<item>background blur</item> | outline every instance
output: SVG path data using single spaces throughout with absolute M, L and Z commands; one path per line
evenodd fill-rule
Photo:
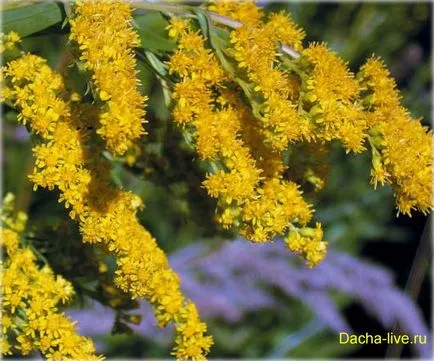
M 139 217 L 169 254 L 173 267 L 180 273 L 186 294 L 196 302 L 216 341 L 210 357 L 282 358 L 293 357 L 382 358 L 386 356 L 430 356 L 431 344 L 416 348 L 381 345 L 339 345 L 337 332 L 344 331 L 385 335 L 389 331 L 431 335 L 431 264 L 432 260 L 428 219 L 420 214 L 396 217 L 392 193 L 388 187 L 373 190 L 369 184 L 370 152 L 356 158 L 337 148 L 331 154 L 333 165 L 326 188 L 319 196 L 316 217 L 324 226 L 331 250 L 324 264 L 311 271 L 277 244 L 258 246 L 241 240 L 226 242 L 232 235 L 220 232 L 212 222 L 214 205 L 200 188 L 201 174 L 191 153 L 179 151 L 182 138 L 169 122 L 168 110 L 163 106 L 161 90 L 147 70 L 141 66 L 143 90 L 150 94 L 148 137 L 145 150 L 154 156 L 147 175 L 142 170 L 116 164 L 112 177 L 141 196 L 147 206 Z M 325 41 L 345 59 L 355 72 L 373 52 L 382 57 L 388 65 L 402 92 L 404 103 L 415 117 L 422 117 L 428 126 L 431 120 L 432 3 L 320 3 L 262 3 L 268 11 L 288 10 L 306 32 L 308 41 Z M 85 283 L 86 251 L 76 250 L 79 236 L 74 224 L 69 221 L 54 192 L 34 191 L 26 176 L 33 167 L 30 140 L 25 127 L 17 126 L 15 112 L 5 106 L 3 110 L 3 196 L 8 192 L 16 193 L 18 208 L 29 213 L 30 225 L 36 235 L 34 240 L 57 272 L 72 277 L 83 268 L 83 278 L 72 280 L 78 289 Z M 153 329 L 153 317 L 146 305 L 133 312 L 141 314 L 143 319 L 135 334 L 121 333 L 109 335 L 117 315 L 112 311 L 82 296 L 76 303 L 88 308 L 71 310 L 70 314 L 78 320 L 81 331 L 94 337 L 100 350 L 108 357 L 167 357 L 170 349 L 171 332 Z M 50 65 L 61 69 L 64 55 L 62 50 L 67 40 L 66 30 L 57 25 L 22 40 L 24 48 L 48 58 Z M 115 331 L 128 331 L 128 326 L 117 320 Z

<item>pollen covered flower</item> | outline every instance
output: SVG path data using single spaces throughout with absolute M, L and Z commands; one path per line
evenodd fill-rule
M 309 228 L 307 227 L 299 229 L 292 227 L 289 233 L 285 238 L 288 248 L 292 251 L 303 256 L 306 260 L 309 267 L 314 267 L 324 258 L 327 246 L 326 242 L 323 241 L 323 231 L 321 226 L 318 222 L 315 228 Z
M 177 332 L 175 341 L 176 345 L 172 354 L 179 360 L 194 360 L 196 361 L 205 360 L 205 358 L 202 350 L 209 350 L 213 343 L 212 338 L 208 336 L 203 336 L 207 329 L 206 324 L 200 321 L 198 312 L 195 305 L 189 302 L 178 316 L 177 321 L 179 325 Z
M 143 127 L 145 111 L 144 106 L 147 99 L 139 93 L 138 87 L 140 83 L 136 76 L 137 72 L 133 48 L 139 46 L 139 38 L 132 25 L 132 9 L 127 2 L 112 0 L 102 0 L 98 1 L 78 1 L 73 8 L 73 16 L 70 21 L 71 27 L 70 39 L 76 42 L 79 48 L 80 58 L 85 68 L 92 72 L 92 80 L 96 87 L 99 98 L 103 104 L 103 110 L 100 115 L 100 127 L 97 132 L 106 142 L 108 149 L 116 155 L 123 155 L 127 150 L 144 132 Z
M 410 215 L 412 210 L 417 210 L 427 213 L 433 208 L 432 189 L 433 176 L 432 161 L 432 133 L 427 127 L 422 125 L 419 119 L 413 119 L 407 110 L 400 103 L 401 97 L 394 81 L 382 60 L 372 57 L 361 67 L 359 78 L 366 91 L 365 97 L 366 113 L 370 129 L 370 140 L 373 150 L 373 183 L 389 183 L 393 187 L 399 212 Z
M 2 355 L 12 354 L 12 343 L 14 348 L 20 351 L 22 355 L 27 355 L 33 350 L 38 350 L 49 359 L 73 359 L 102 360 L 102 357 L 95 355 L 95 350 L 91 339 L 77 335 L 75 323 L 58 311 L 59 304 L 71 301 L 74 291 L 71 284 L 59 275 L 55 275 L 48 265 L 38 268 L 36 256 L 30 248 L 21 246 L 19 233 L 14 229 L 1 227 L 2 235 L 0 239 L 2 248 L 5 253 L 5 258 L 2 263 L 2 280 L 1 284 L 2 292 Z M 16 220 L 2 215 L 2 220 L 7 224 L 16 224 Z
M 101 156 L 102 146 L 89 144 L 90 130 L 98 120 L 98 110 L 94 105 L 63 100 L 59 95 L 66 93 L 62 82 L 57 85 L 45 88 L 46 97 L 65 111 L 53 120 L 50 127 L 40 132 L 44 142 L 35 146 L 33 151 L 36 158 L 34 171 L 30 178 L 36 187 L 52 189 L 57 188 L 60 192 L 59 202 L 64 202 L 71 218 L 77 219 L 84 242 L 99 244 L 117 258 L 117 266 L 115 284 L 134 298 L 144 297 L 153 305 L 158 323 L 162 327 L 172 321 L 178 329 L 185 320 L 181 317 L 190 303 L 181 294 L 179 278 L 169 266 L 166 256 L 149 232 L 141 225 L 136 215 L 137 210 L 143 206 L 139 197 L 112 185 L 110 181 L 110 166 Z M 5 70 L 7 86 L 10 90 L 8 100 L 14 103 L 20 111 L 19 118 L 28 123 L 32 131 L 39 132 L 39 123 L 32 114 L 39 114 L 43 119 L 50 111 L 45 100 L 36 96 L 37 89 L 49 79 L 57 79 L 58 75 L 49 68 L 43 60 L 35 56 L 29 55 L 11 63 Z M 212 338 L 197 331 L 192 337 L 202 337 L 204 341 L 202 346 L 191 348 L 192 357 L 204 356 L 208 351 Z M 59 338 L 59 327 L 62 327 L 61 319 L 53 317 L 46 322 L 44 336 Z M 35 99 L 31 106 L 32 112 L 28 118 L 21 112 L 27 103 L 22 104 L 19 95 L 23 88 L 28 89 L 28 99 Z M 22 305 L 22 296 L 18 293 L 7 299 L 14 309 Z M 20 70 L 28 65 L 26 77 L 17 81 L 16 69 Z M 65 286 L 63 292 L 57 293 L 60 300 L 68 299 L 70 292 L 70 288 Z M 62 357 L 62 350 L 53 351 L 51 347 L 48 357 L 56 359 Z M 28 337 L 20 344 L 25 350 L 29 349 Z M 36 332 L 35 326 L 29 326 L 29 336 Z M 183 354 L 186 359 L 190 358 L 188 348 Z M 59 280 L 56 287 L 64 286 L 63 281 Z M 184 342 L 194 343 L 183 337 Z
M 314 126 L 314 138 L 327 141 L 337 139 L 341 141 L 347 151 L 362 152 L 365 148 L 363 143 L 366 136 L 367 125 L 363 109 L 358 100 L 360 90 L 359 85 L 353 74 L 349 70 L 347 64 L 334 52 L 329 50 L 325 44 L 312 43 L 308 48 L 302 51 L 300 62 L 307 61 L 310 67 L 308 71 L 309 77 L 304 86 L 304 94 L 303 99 L 304 105 L 308 110 Z
M 17 44 L 21 42 L 21 39 L 19 35 L 14 31 L 12 31 L 7 34 L 0 33 L 1 40 L 0 49 L 0 53 L 2 53 L 6 50 L 10 50 L 14 48 Z
M 302 33 L 297 31 L 294 24 L 294 31 L 284 34 L 279 25 L 281 18 L 277 16 L 269 23 L 265 24 L 261 23 L 256 26 L 242 26 L 232 31 L 230 35 L 231 46 L 228 51 L 236 62 L 241 74 L 244 70 L 247 74 L 247 80 L 254 85 L 250 95 L 258 104 L 255 116 L 258 118 L 261 131 L 265 143 L 273 150 L 282 151 L 292 142 L 310 138 L 309 131 L 309 122 L 298 114 L 297 105 L 294 101 L 298 96 L 297 84 L 299 80 L 297 76 L 281 69 L 279 65 L 278 41 L 285 39 L 287 41 L 293 32 L 294 39 L 292 43 L 301 46 Z
M 263 10 L 255 4 L 255 1 L 249 0 L 231 1 L 233 0 L 215 0 L 210 2 L 208 6 L 209 10 L 217 13 L 220 15 L 229 17 L 232 19 L 239 21 L 244 24 L 253 25 L 259 23 L 263 15 Z
M 287 146 L 288 138 L 278 138 L 275 132 L 263 128 L 264 124 L 269 124 L 287 134 L 296 137 L 294 127 L 299 119 L 294 105 L 289 98 L 291 93 L 285 77 L 279 71 L 271 72 L 268 64 L 249 52 L 253 42 L 243 50 L 243 55 L 247 53 L 250 58 L 239 65 L 256 71 L 255 75 L 263 77 L 262 89 L 267 89 L 267 98 L 264 106 L 265 112 L 262 118 L 263 123 L 259 124 L 252 111 L 241 101 L 240 88 L 231 81 L 230 77 L 210 77 L 197 64 L 209 63 L 213 72 L 217 74 L 224 73 L 223 69 L 210 54 L 203 40 L 199 41 L 195 32 L 189 27 L 185 27 L 178 37 L 179 47 L 168 61 L 169 73 L 177 76 L 181 79 L 174 85 L 173 94 L 175 105 L 173 112 L 174 121 L 190 133 L 199 157 L 209 162 L 211 170 L 207 175 L 203 184 L 210 196 L 217 199 L 217 220 L 225 229 L 235 229 L 242 235 L 254 242 L 268 242 L 276 236 L 286 232 L 292 222 L 304 225 L 311 220 L 312 214 L 311 206 L 303 199 L 302 193 L 297 184 L 283 179 L 283 173 L 287 168 L 283 161 L 281 151 Z M 264 31 L 262 40 L 264 44 L 264 55 L 272 62 L 275 55 L 275 44 L 265 37 Z M 251 40 L 249 33 L 240 28 L 241 37 L 245 36 L 246 43 Z M 258 75 L 256 64 L 263 67 L 263 75 Z M 281 88 L 275 88 L 277 83 Z M 269 147 L 272 140 L 273 147 Z

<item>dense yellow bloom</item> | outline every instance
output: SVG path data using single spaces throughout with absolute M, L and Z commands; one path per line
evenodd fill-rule
M 263 15 L 263 11 L 260 7 L 256 6 L 255 2 L 250 0 L 242 0 L 238 1 L 228 0 L 217 0 L 211 2 L 208 7 L 209 10 L 218 13 L 219 15 L 226 16 L 245 24 L 252 25 L 259 23 Z
M 391 183 L 395 191 L 398 207 L 401 212 L 409 214 L 413 208 L 427 213 L 432 207 L 432 178 L 431 133 L 416 120 L 412 120 L 406 109 L 401 106 L 399 93 L 395 89 L 395 84 L 385 67 L 373 58 L 361 70 L 361 84 L 348 69 L 348 65 L 335 53 L 327 49 L 326 45 L 313 43 L 305 50 L 301 45 L 305 33 L 283 14 L 271 14 L 266 22 L 257 21 L 231 31 L 230 38 L 232 46 L 229 52 L 237 63 L 241 74 L 245 71 L 255 89 L 246 94 L 254 106 L 259 101 L 255 115 L 259 120 L 260 134 L 266 144 L 271 145 L 271 150 L 278 153 L 290 145 L 301 141 L 325 143 L 336 139 L 342 142 L 347 152 L 360 153 L 366 149 L 366 139 L 373 147 L 373 183 Z M 288 72 L 282 72 L 276 41 L 292 47 L 301 52 L 301 58 L 293 61 Z M 230 8 L 221 4 L 220 14 L 235 17 L 239 8 L 234 4 Z M 324 182 L 308 169 L 305 177 L 319 189 Z M 233 217 L 233 211 L 224 213 L 226 222 Z M 246 133 L 254 143 L 258 142 L 248 129 Z M 258 99 L 257 93 L 263 96 L 263 104 Z M 251 129 L 255 127 L 243 124 L 243 128 Z
M 203 160 L 218 161 L 228 170 L 220 170 L 208 176 L 204 184 L 210 195 L 216 198 L 221 198 L 222 202 L 229 204 L 233 201 L 241 203 L 252 194 L 254 188 L 259 180 L 260 174 L 248 149 L 239 137 L 240 122 L 237 110 L 231 107 L 215 110 L 213 104 L 212 87 L 221 84 L 224 79 L 223 70 L 219 65 L 216 59 L 205 46 L 203 38 L 187 28 L 179 37 L 180 47 L 173 55 L 168 63 L 170 72 L 178 74 L 183 80 L 175 85 L 173 97 L 176 102 L 174 110 L 174 120 L 181 125 L 193 127 L 195 131 L 194 135 L 199 155 Z M 180 56 L 185 56 L 190 63 L 184 67 L 179 69 L 176 61 Z M 194 42 L 184 40 L 193 37 L 198 40 Z
M 204 360 L 203 349 L 208 350 L 212 344 L 212 340 L 209 338 L 204 338 L 202 335 L 206 332 L 207 328 L 206 324 L 200 322 L 198 312 L 194 304 L 188 303 L 186 307 L 182 309 L 181 313 L 177 317 L 177 321 L 179 325 L 177 329 L 177 335 L 175 341 L 176 345 L 172 354 L 179 360 Z
M 91 340 L 76 333 L 75 323 L 58 311 L 59 305 L 64 304 L 71 300 L 74 292 L 71 284 L 59 275 L 55 275 L 47 264 L 41 268 L 37 265 L 36 256 L 30 248 L 21 246 L 19 233 L 13 228 L 1 228 L 1 245 L 6 257 L 2 263 L 2 278 L 1 282 L 2 296 L 2 355 L 12 354 L 11 338 L 15 339 L 14 346 L 24 356 L 37 349 L 49 360 L 80 359 L 93 360 L 99 360 L 103 358 L 95 355 L 95 349 Z M 2 221 L 9 226 L 18 224 L 23 225 L 21 221 L 2 216 Z
M 256 163 L 257 168 L 262 170 L 261 176 L 264 178 L 279 178 L 287 168 L 283 161 L 281 152 L 269 148 L 263 141 L 261 130 L 251 110 L 242 100 L 240 95 L 242 91 L 238 88 L 223 88 L 221 90 L 221 94 L 217 99 L 218 103 L 225 107 L 230 106 L 232 109 L 236 109 L 237 117 L 239 120 L 239 131 L 243 140 L 248 147 Z
M 239 91 L 228 77 L 222 76 L 223 70 L 205 46 L 203 38 L 188 27 L 187 23 L 181 24 L 180 20 L 172 20 L 169 30 L 170 34 L 178 39 L 179 46 L 168 62 L 170 74 L 180 76 L 180 81 L 174 85 L 173 98 L 176 102 L 173 112 L 174 120 L 192 134 L 199 157 L 208 161 L 212 169 L 212 173 L 208 174 L 203 184 L 210 196 L 218 200 L 218 209 L 217 220 L 225 228 L 235 228 L 245 237 L 255 242 L 266 242 L 285 232 L 292 222 L 304 225 L 311 220 L 312 209 L 304 200 L 298 186 L 292 182 L 283 180 L 284 165 L 280 151 L 286 147 L 288 140 L 283 141 L 274 139 L 275 134 L 259 125 L 252 113 L 240 100 Z M 288 98 L 291 91 L 284 88 L 287 83 L 280 72 L 276 70 L 276 82 L 282 81 L 283 92 L 274 88 L 272 73 L 268 74 L 271 79 L 266 79 L 265 72 L 270 70 L 261 59 L 259 63 L 263 70 L 263 82 L 267 88 L 266 112 L 262 120 L 288 136 L 298 118 L 294 106 Z M 275 55 L 274 42 L 264 37 L 263 41 L 270 49 L 264 51 L 264 57 L 269 56 L 269 61 L 273 61 Z M 264 134 L 269 134 L 268 138 L 278 150 L 267 147 L 264 140 Z M 254 69 L 257 59 L 252 52 L 250 59 L 252 63 L 242 65 Z M 309 261 L 310 266 L 316 263 L 324 256 L 325 252 L 321 252 L 315 261 Z M 250 41 L 249 33 L 245 33 L 246 42 Z M 182 30 L 170 33 L 174 28 Z M 212 77 L 212 73 L 220 75 Z M 205 63 L 210 64 L 204 68 Z
M 0 53 L 2 53 L 6 50 L 10 50 L 14 48 L 17 44 L 21 42 L 21 38 L 20 37 L 16 32 L 12 31 L 5 35 L 2 33 L 0 33 L 1 40 L 0 47 Z
M 394 190 L 399 211 L 405 214 L 410 214 L 412 210 L 418 210 L 427 213 L 433 208 L 432 191 L 433 172 L 432 165 L 432 132 L 420 123 L 420 119 L 413 119 L 407 110 L 400 103 L 401 96 L 396 88 L 396 84 L 382 61 L 376 58 L 371 58 L 361 68 L 359 76 L 367 94 L 365 98 L 367 105 L 367 117 L 370 128 L 370 138 L 373 148 L 373 183 L 390 183 Z
M 139 38 L 131 24 L 132 20 L 130 5 L 126 2 L 114 0 L 101 0 L 97 1 L 78 1 L 73 8 L 73 17 L 70 21 L 71 27 L 70 39 L 79 44 L 80 58 L 84 65 L 92 74 L 92 79 L 96 87 L 99 98 L 104 104 L 100 117 L 100 127 L 97 132 L 106 142 L 108 149 L 115 154 L 122 155 L 144 132 L 142 125 L 144 121 L 144 104 L 147 99 L 139 93 L 138 88 L 140 84 L 136 76 L 137 72 L 133 49 L 139 45 Z
M 21 60 L 10 61 L 4 71 L 4 76 L 10 80 L 12 87 L 3 87 L 3 92 L 2 96 L 8 98 L 13 98 L 15 102 L 22 110 L 18 117 L 25 125 L 27 121 L 31 122 L 35 133 L 46 137 L 53 131 L 55 123 L 61 115 L 67 114 L 68 110 L 64 103 L 55 97 L 54 93 L 60 90 L 63 86 L 63 81 L 60 75 L 52 73 L 43 59 L 33 55 L 27 55 Z M 40 71 L 37 85 L 32 84 L 34 73 Z M 35 107 L 34 104 L 39 104 L 39 107 Z
M 314 137 L 323 140 L 330 141 L 334 139 L 340 139 L 347 151 L 362 152 L 365 148 L 363 144 L 367 128 L 364 111 L 357 100 L 360 89 L 357 81 L 349 70 L 347 64 L 335 53 L 327 49 L 326 45 L 313 43 L 302 52 L 302 61 L 306 60 L 312 68 L 305 86 L 304 100 L 306 107 L 311 109 L 309 113 L 315 126 Z
M 302 29 L 296 24 L 295 24 L 290 15 L 283 12 L 277 13 L 270 13 L 266 22 L 265 27 L 272 35 L 272 39 L 275 41 L 278 41 L 283 44 L 291 47 L 298 51 L 302 50 L 303 48 L 302 42 L 306 35 L 303 29 Z
M 303 256 L 306 260 L 308 266 L 312 267 L 316 265 L 324 258 L 327 245 L 323 240 L 323 231 L 321 226 L 318 222 L 315 228 L 308 228 L 296 229 L 294 226 L 285 238 L 288 248 L 292 251 Z
M 282 15 L 271 16 L 272 21 L 266 24 L 259 24 L 255 26 L 242 26 L 231 32 L 230 37 L 232 47 L 228 50 L 236 61 L 240 70 L 247 72 L 248 80 L 255 85 L 251 96 L 262 97 L 263 101 L 258 106 L 258 117 L 260 122 L 261 132 L 265 142 L 271 149 L 282 151 L 287 147 L 288 143 L 310 138 L 308 121 L 299 116 L 297 109 L 297 103 L 293 101 L 299 96 L 294 86 L 298 80 L 293 75 L 279 69 L 278 62 L 279 55 L 277 42 L 282 40 L 289 41 L 289 37 L 294 36 L 292 44 L 297 44 L 297 47 L 301 47 L 301 40 L 304 35 L 293 27 L 294 31 L 284 33 L 280 26 L 281 21 L 291 22 L 289 19 L 282 20 Z
M 303 30 L 296 25 L 289 16 L 282 13 L 269 15 L 267 21 L 263 23 L 258 15 L 256 21 L 243 21 L 238 14 L 243 12 L 244 3 L 219 1 L 210 8 L 220 14 L 241 20 L 245 25 L 231 31 L 230 37 L 231 47 L 228 51 L 236 61 L 241 73 L 246 70 L 249 81 L 253 83 L 254 88 L 248 96 L 253 97 L 256 102 L 258 97 L 264 99 L 258 106 L 256 115 L 260 121 L 260 130 L 262 138 L 271 150 L 280 152 L 286 148 L 289 142 L 294 142 L 298 140 L 309 138 L 309 122 L 298 115 L 295 100 L 298 96 L 298 78 L 291 73 L 282 71 L 279 67 L 278 62 L 280 56 L 278 47 L 278 43 L 282 43 L 298 50 L 302 49 L 302 41 L 305 35 Z M 262 11 L 251 1 L 248 6 L 254 8 L 262 16 Z
M 246 223 L 241 229 L 241 233 L 248 238 L 260 241 L 270 240 L 273 236 L 284 233 L 290 223 L 294 222 L 304 224 L 310 221 L 311 217 L 311 211 L 309 206 L 302 197 L 297 185 L 294 183 L 271 178 L 266 180 L 262 188 L 257 190 L 261 197 L 247 201 L 243 210 L 243 219 Z
M 44 88 L 45 98 L 36 97 L 35 93 L 51 80 L 57 79 L 58 75 L 47 66 L 44 60 L 32 55 L 27 55 L 9 64 L 5 71 L 9 87 L 7 100 L 14 102 L 21 111 L 27 104 L 18 97 L 23 89 L 28 89 L 27 99 L 34 99 L 31 108 L 34 112 L 27 118 L 20 112 L 20 119 L 28 121 L 32 131 L 39 131 L 39 121 L 34 122 L 34 113 L 45 117 L 50 110 L 46 105 L 47 100 L 61 104 L 65 112 L 51 121 L 49 129 L 40 130 L 44 142 L 33 149 L 36 158 L 34 172 L 30 177 L 36 186 L 52 189 L 56 187 L 61 191 L 59 201 L 65 202 L 65 207 L 70 209 L 70 217 L 78 220 L 84 242 L 98 243 L 117 256 L 116 285 L 124 291 L 130 293 L 132 298 L 145 297 L 153 306 L 160 326 L 164 326 L 169 322 L 174 322 L 177 328 L 182 328 L 185 322 L 184 315 L 190 304 L 181 294 L 178 276 L 169 267 L 166 256 L 149 232 L 141 225 L 136 215 L 137 210 L 142 207 L 141 199 L 133 194 L 114 187 L 110 183 L 110 168 L 100 155 L 103 149 L 89 144 L 90 129 L 98 119 L 97 109 L 92 105 L 76 102 L 70 103 L 61 99 L 59 95 L 65 92 L 61 82 L 54 86 Z M 207 353 L 212 342 L 212 338 L 199 332 L 194 333 L 194 338 L 198 343 L 200 349 L 192 349 L 192 357 L 199 358 Z M 26 77 L 18 80 L 14 70 L 27 68 Z M 189 358 L 181 342 L 177 347 L 184 350 L 181 356 Z M 196 318 L 197 328 L 205 330 L 205 326 Z M 184 335 L 181 340 L 191 343 Z M 178 330 L 179 335 L 184 331 Z

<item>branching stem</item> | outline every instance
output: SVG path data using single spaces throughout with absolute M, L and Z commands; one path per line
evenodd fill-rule
M 186 15 L 190 13 L 190 7 L 182 5 L 178 5 L 163 3 L 138 2 L 133 5 L 137 8 L 148 10 L 162 11 L 164 12 L 176 14 L 184 14 Z M 220 15 L 213 12 L 208 12 L 210 19 L 217 23 L 228 26 L 229 27 L 235 29 L 243 25 L 242 23 L 225 16 Z M 302 56 L 297 51 L 286 45 L 281 45 L 281 51 L 286 54 L 296 59 Z

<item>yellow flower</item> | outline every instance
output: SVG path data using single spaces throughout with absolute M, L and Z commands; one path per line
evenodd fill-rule
M 2 355 L 12 355 L 11 345 L 10 344 L 8 340 L 4 337 L 2 337 L 1 344 L 1 351 Z
M 168 35 L 172 38 L 177 38 L 181 35 L 186 33 L 185 32 L 188 26 L 188 22 L 182 19 L 176 18 L 172 18 L 169 24 L 166 28 L 167 31 L 168 29 Z
M 21 42 L 21 40 L 20 36 L 16 32 L 12 31 L 5 35 L 2 32 L 0 35 L 1 39 L 0 49 L 0 53 L 1 53 L 6 50 L 10 50 L 14 48 L 17 44 Z
M 237 20 L 244 24 L 253 25 L 259 23 L 263 15 L 263 10 L 254 3 L 256 2 L 249 0 L 242 0 L 238 1 L 226 0 L 214 0 L 208 5 L 208 9 L 219 14 L 219 15 L 226 16 L 232 19 Z
M 133 298 L 144 297 L 151 302 L 160 325 L 163 326 L 172 321 L 178 327 L 177 316 L 187 302 L 180 291 L 179 278 L 169 267 L 166 256 L 149 232 L 141 225 L 136 215 L 137 210 L 142 207 L 141 199 L 131 193 L 112 186 L 110 182 L 110 168 L 100 155 L 103 149 L 88 143 L 90 131 L 86 130 L 94 125 L 97 114 L 93 106 L 74 101 L 70 104 L 58 95 L 65 92 L 62 81 L 55 86 L 47 86 L 44 97 L 60 104 L 65 111 L 54 120 L 52 126 L 40 133 L 45 141 L 33 149 L 36 159 L 34 172 L 30 177 L 36 186 L 52 189 L 58 188 L 60 192 L 59 201 L 65 202 L 65 207 L 70 209 L 69 216 L 78 221 L 84 242 L 100 242 L 117 257 L 118 268 L 116 272 L 115 284 Z M 7 68 L 6 80 L 13 84 L 14 93 L 11 99 L 20 111 L 22 106 L 15 96 L 21 89 L 22 84 L 14 84 L 15 70 L 30 65 L 26 74 L 29 92 L 28 97 L 34 99 L 32 109 L 37 113 L 46 109 L 45 98 L 35 97 L 36 85 L 45 84 L 46 79 L 55 79 L 59 76 L 46 66 L 44 61 L 39 61 L 37 57 L 28 56 L 14 62 L 12 69 Z M 62 302 L 68 300 L 71 295 L 70 284 L 58 277 L 56 282 L 43 282 L 44 277 L 50 279 L 54 277 L 49 269 L 42 269 L 39 273 L 41 291 L 45 294 L 56 294 L 55 299 Z M 60 315 L 50 315 L 42 319 L 44 325 L 42 334 L 55 340 L 71 330 Z M 47 358 L 57 359 L 65 357 L 65 350 L 51 347 Z M 27 120 L 32 131 L 37 131 L 39 123 L 31 116 L 22 120 Z M 14 307 L 22 306 L 17 296 L 9 301 Z M 29 331 L 30 335 L 37 334 L 33 320 Z M 201 351 L 205 355 L 208 349 L 204 347 Z M 86 358 L 83 353 L 78 358 Z
M 297 229 L 293 226 L 285 240 L 289 249 L 305 258 L 309 267 L 313 267 L 322 261 L 325 256 L 327 246 L 327 242 L 323 241 L 323 231 L 321 226 L 318 222 L 315 228 L 307 228 Z
M 218 75 L 224 71 L 215 64 L 202 38 L 188 27 L 183 29 L 178 38 L 179 47 L 168 61 L 169 73 L 180 77 L 180 81 L 174 85 L 173 97 L 176 102 L 173 113 L 174 121 L 185 128 L 186 133 L 190 131 L 199 157 L 209 162 L 212 169 L 203 183 L 209 195 L 218 200 L 217 221 L 226 229 L 235 228 L 245 237 L 256 242 L 266 242 L 285 232 L 292 221 L 304 225 L 311 219 L 312 209 L 304 200 L 298 186 L 294 183 L 283 180 L 283 173 L 286 169 L 282 157 L 282 152 L 290 142 L 300 138 L 308 129 L 308 123 L 299 117 L 294 103 L 289 99 L 293 95 L 293 85 L 288 77 L 271 65 L 276 57 L 277 23 L 291 20 L 276 17 L 274 24 L 267 27 L 257 26 L 239 28 L 231 33 L 232 53 L 240 68 L 246 68 L 251 79 L 265 98 L 263 114 L 259 125 L 249 108 L 240 99 L 240 89 L 234 89 L 230 79 L 223 77 L 209 77 L 203 71 L 205 62 L 209 63 Z
M 70 21 L 71 27 L 70 39 L 76 41 L 81 53 L 80 60 L 83 61 L 85 67 L 93 73 L 92 79 L 96 86 L 100 100 L 105 104 L 100 117 L 100 127 L 97 132 L 106 142 L 108 149 L 118 155 L 124 154 L 127 150 L 144 132 L 142 126 L 145 114 L 144 107 L 147 98 L 141 95 L 138 90 L 140 84 L 136 76 L 137 72 L 133 49 L 139 45 L 139 38 L 132 25 L 132 10 L 129 4 L 122 1 L 103 0 L 99 1 L 78 1 L 73 8 L 73 16 Z
M 396 201 L 399 212 L 410 215 L 412 210 L 417 210 L 427 213 L 433 208 L 432 191 L 433 172 L 432 167 L 432 133 L 427 127 L 422 125 L 419 119 L 413 119 L 407 110 L 400 103 L 401 96 L 396 88 L 396 84 L 383 62 L 379 59 L 372 57 L 362 67 L 359 74 L 361 84 L 367 88 L 368 92 L 365 99 L 366 105 L 366 114 L 370 128 L 370 141 L 373 148 L 373 167 L 372 174 L 374 187 L 378 182 L 391 184 L 395 193 Z
M 270 13 L 268 20 L 265 26 L 273 34 L 273 38 L 283 44 L 291 47 L 298 51 L 302 50 L 302 42 L 306 35 L 303 29 L 302 29 L 296 24 L 295 24 L 290 15 L 281 12 L 279 13 Z
M 314 125 L 313 134 L 316 139 L 328 141 L 338 139 L 342 142 L 347 151 L 352 151 L 356 153 L 362 152 L 365 148 L 363 143 L 367 135 L 367 125 L 364 112 L 357 100 L 360 90 L 359 84 L 345 62 L 335 53 L 329 50 L 325 44 L 312 43 L 307 49 L 303 50 L 301 61 L 306 60 L 310 65 L 309 79 L 306 83 L 304 100 L 309 109 Z
M 209 350 L 213 343 L 211 336 L 203 336 L 207 329 L 206 324 L 200 322 L 198 313 L 195 305 L 191 303 L 187 303 L 181 310 L 178 315 L 177 320 L 178 325 L 177 330 L 173 355 L 179 360 L 205 360 L 204 356 Z
M 95 355 L 94 349 L 89 352 L 89 340 L 76 334 L 75 324 L 62 314 L 58 313 L 57 304 L 60 299 L 65 300 L 65 293 L 69 299 L 74 292 L 70 284 L 60 276 L 56 277 L 47 265 L 42 268 L 38 268 L 35 256 L 30 248 L 22 247 L 19 243 L 19 234 L 14 230 L 1 228 L 2 235 L 1 240 L 1 246 L 5 248 L 7 255 L 2 266 L 3 280 L 1 287 L 3 296 L 2 305 L 2 330 L 5 335 L 10 330 L 14 330 L 8 335 L 14 335 L 16 348 L 23 355 L 27 355 L 33 350 L 39 349 L 43 355 L 49 358 L 56 353 L 64 357 L 101 360 L 102 358 Z M 2 337 L 2 354 L 11 354 L 10 340 Z M 69 343 L 74 339 L 74 344 Z
M 296 27 L 289 18 L 284 19 L 282 14 L 271 16 L 269 23 L 252 26 L 242 26 L 231 32 L 230 37 L 231 46 L 228 51 L 237 63 L 241 73 L 245 70 L 249 81 L 253 83 L 255 92 L 263 98 L 259 113 L 255 114 L 259 121 L 262 137 L 270 150 L 280 152 L 287 148 L 288 143 L 311 139 L 309 123 L 298 114 L 297 105 L 294 101 L 298 96 L 297 80 L 279 68 L 278 60 L 279 56 L 277 42 L 283 40 L 288 41 L 289 37 L 293 37 L 293 43 L 300 47 L 304 33 Z M 282 22 L 289 24 L 286 30 L 279 28 Z
M 312 213 L 310 207 L 302 197 L 302 194 L 295 183 L 282 181 L 276 178 L 272 178 L 265 181 L 263 188 L 258 189 L 258 197 L 246 202 L 242 212 L 242 217 L 245 222 L 240 229 L 241 234 L 250 239 L 257 242 L 265 242 L 270 240 L 276 235 L 284 233 L 290 223 L 294 222 L 305 224 L 310 221 Z

